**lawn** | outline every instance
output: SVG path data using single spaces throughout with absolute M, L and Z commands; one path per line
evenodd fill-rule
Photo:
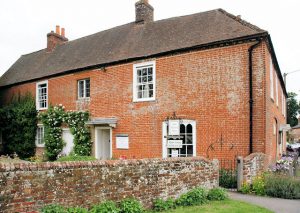
M 210 202 L 207 204 L 199 206 L 185 207 L 179 207 L 175 210 L 164 212 L 165 213 L 254 213 L 252 212 L 259 213 L 272 213 L 272 211 L 266 209 L 261 207 L 250 204 L 244 202 L 232 200 L 227 200 L 223 201 L 216 201 Z

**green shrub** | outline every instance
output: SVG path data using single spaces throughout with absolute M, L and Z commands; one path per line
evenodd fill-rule
M 187 206 L 198 205 L 203 204 L 207 202 L 207 195 L 206 191 L 202 188 L 196 188 L 186 193 L 181 195 L 176 201 L 176 204 L 180 206 Z
M 208 200 L 224 200 L 228 198 L 228 194 L 227 193 L 224 189 L 220 188 L 214 188 L 210 190 L 209 191 L 207 195 Z
M 272 175 L 267 175 L 265 178 L 265 193 L 269 196 L 281 198 L 292 199 L 300 199 L 300 180 L 292 177 L 287 176 L 283 176 L 271 174 Z
M 67 209 L 67 213 L 88 213 L 88 210 L 84 208 L 78 207 L 72 207 Z
M 237 179 L 236 170 L 233 170 L 221 169 L 219 175 L 220 173 L 219 180 L 219 184 L 221 187 L 228 188 L 236 188 L 237 186 Z
M 246 183 L 243 183 L 240 191 L 244 194 L 248 194 L 252 192 L 251 185 L 245 182 Z
M 265 189 L 265 181 L 264 176 L 258 176 L 256 177 L 255 177 L 252 183 L 252 189 L 255 194 L 258 195 L 264 196 L 266 194 Z
M 61 162 L 68 161 L 91 161 L 96 160 L 96 158 L 92 156 L 82 156 L 70 155 L 68 156 L 64 156 L 59 158 L 57 161 Z
M 133 198 L 127 198 L 123 200 L 122 200 L 120 204 L 120 209 L 121 211 L 119 212 L 124 213 L 140 213 L 144 212 L 144 210 L 140 202 Z
M 11 104 L 8 105 L 2 108 L 0 112 L 0 129 L 2 132 L 3 145 L 0 148 L 0 155 L 11 155 L 15 153 L 22 159 L 26 159 L 31 157 L 35 155 L 35 140 L 37 125 L 37 113 L 35 103 L 35 101 L 29 93 L 24 96 L 20 96 L 12 100 Z
M 153 209 L 156 211 L 161 212 L 159 211 L 164 211 L 175 208 L 176 207 L 174 199 L 170 198 L 166 200 L 166 201 L 160 198 L 161 199 L 158 199 L 154 200 L 153 205 Z
M 115 202 L 111 201 L 106 201 L 102 203 L 97 205 L 94 205 L 90 211 L 90 213 L 119 213 L 120 211 L 120 209 L 116 206 Z
M 45 206 L 41 209 L 41 213 L 67 213 L 67 212 L 64 207 L 60 206 L 61 205 L 52 204 L 50 205 Z

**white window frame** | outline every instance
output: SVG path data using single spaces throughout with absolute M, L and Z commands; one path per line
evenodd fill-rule
M 85 78 L 87 79 L 81 79 L 77 81 L 77 89 L 78 93 L 77 94 L 78 100 L 83 99 L 90 99 L 91 93 L 90 94 L 91 88 L 91 83 L 90 78 Z M 89 93 L 89 97 L 85 96 L 87 95 L 86 92 L 87 94 L 86 89 L 86 81 L 89 80 L 90 84 Z M 80 90 L 79 86 L 80 82 L 84 82 L 83 85 L 84 89 L 83 87 L 83 97 L 80 97 Z
M 164 121 L 162 125 L 162 157 L 164 158 L 168 158 L 168 153 L 167 142 L 168 138 L 167 137 L 167 133 L 168 121 Z M 184 119 L 183 121 L 182 119 L 180 124 L 182 124 L 186 125 L 190 124 L 192 125 L 193 139 L 193 157 L 197 156 L 196 150 L 197 142 L 197 134 L 196 129 L 197 131 L 196 125 L 196 121 L 194 120 L 188 120 Z
M 48 96 L 49 98 L 48 92 L 49 94 L 48 85 L 48 80 L 47 80 L 45 81 L 44 81 L 36 83 L 36 109 L 39 110 L 43 110 L 48 109 Z M 39 86 L 43 84 L 46 84 L 46 107 L 40 107 L 39 94 Z
M 270 59 L 270 96 L 274 101 L 274 83 L 273 68 L 273 64 L 271 56 Z
M 136 64 L 133 65 L 133 102 L 139 102 L 150 101 L 154 101 L 156 96 L 156 62 L 154 61 L 150 61 L 148 62 L 147 62 Z M 138 98 L 137 81 L 137 69 L 142 67 L 146 67 L 148 66 L 152 66 L 153 74 L 152 79 L 153 77 L 153 97 L 149 98 Z
M 44 141 L 45 131 L 44 126 L 42 124 L 38 124 L 37 130 L 36 133 L 35 141 L 36 147 L 45 147 L 45 141 Z M 38 143 L 38 138 L 39 140 L 38 135 L 38 129 L 41 128 L 42 128 L 42 139 L 40 139 L 44 142 L 42 144 L 40 143 Z

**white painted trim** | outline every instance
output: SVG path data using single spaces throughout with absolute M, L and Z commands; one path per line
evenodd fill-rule
M 100 130 L 109 129 L 110 131 L 110 150 L 109 157 L 111 160 L 112 156 L 112 127 L 95 127 L 95 143 L 94 141 L 95 145 L 95 158 L 97 158 L 98 148 L 99 150 L 98 143 L 98 138 L 99 140 L 98 136 L 99 138 L 98 134 L 98 130 Z
M 36 109 L 39 110 L 43 110 L 48 109 L 48 105 L 49 91 L 48 80 L 44 80 L 46 81 L 37 82 L 36 85 Z M 40 84 L 41 85 L 42 84 L 46 84 L 47 94 L 46 103 L 46 107 L 42 108 L 39 107 L 39 102 L 38 98 L 39 96 L 39 92 L 38 88 Z
M 197 148 L 197 134 L 196 121 L 194 120 L 186 120 L 184 118 L 180 124 L 186 124 L 184 125 L 190 124 L 192 125 L 193 131 L 193 157 L 197 156 L 197 152 L 196 154 Z M 167 138 L 164 136 L 167 136 L 167 124 L 165 120 L 162 125 L 162 156 L 163 158 L 167 158 Z
M 133 102 L 142 102 L 151 101 L 155 101 L 156 95 L 156 61 L 147 61 L 149 62 L 145 62 L 136 64 L 133 65 Z M 139 99 L 137 97 L 137 68 L 143 67 L 145 66 L 152 66 L 153 68 L 153 97 L 149 98 L 145 98 Z
M 167 147 L 166 149 L 167 145 L 167 138 L 165 137 L 167 134 L 167 121 L 164 121 L 162 127 L 162 143 L 163 141 L 162 146 L 162 156 L 163 158 L 167 158 Z

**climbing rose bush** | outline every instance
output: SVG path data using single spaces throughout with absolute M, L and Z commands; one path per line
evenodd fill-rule
M 57 159 L 63 148 L 65 144 L 62 138 L 62 125 L 63 123 L 67 124 L 70 128 L 71 132 L 74 136 L 74 147 L 73 151 L 75 155 L 82 156 L 87 156 L 91 154 L 91 146 L 92 146 L 90 134 L 89 129 L 85 124 L 89 117 L 89 112 L 73 111 L 65 112 L 65 107 L 60 104 L 58 106 L 50 107 L 47 111 L 39 113 L 39 118 L 44 125 L 45 129 L 45 141 L 46 155 L 49 160 L 53 161 Z

